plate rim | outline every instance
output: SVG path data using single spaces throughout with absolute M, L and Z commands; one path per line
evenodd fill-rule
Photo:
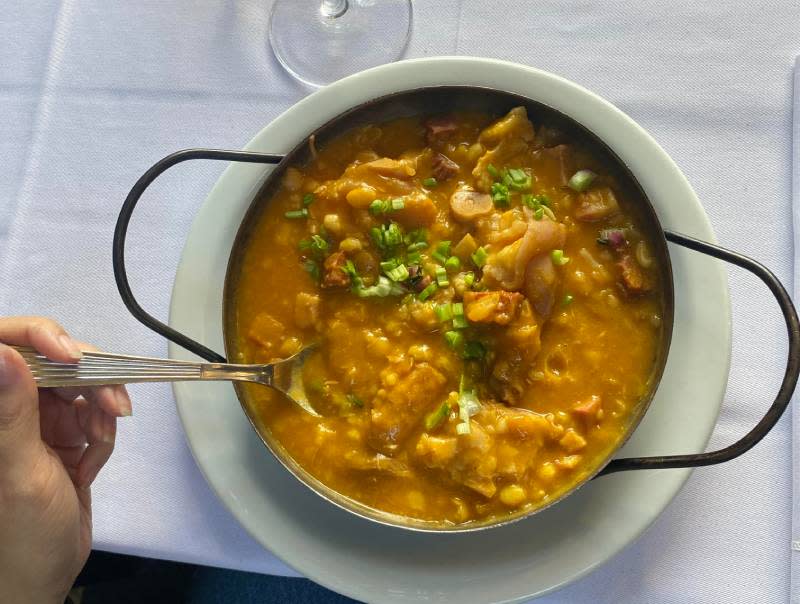
M 572 89 L 576 99 L 584 98 L 604 108 L 606 113 L 618 119 L 641 138 L 655 155 L 659 167 L 670 169 L 670 178 L 679 180 L 687 195 L 684 202 L 694 205 L 700 216 L 693 229 L 683 230 L 713 243 L 717 241 L 707 215 L 687 179 L 657 142 L 644 129 L 611 103 L 580 86 L 548 72 L 510 62 L 473 57 L 433 57 L 408 60 L 378 67 L 353 75 L 303 98 L 269 123 L 245 146 L 246 150 L 278 152 L 274 149 L 264 149 L 264 142 L 276 125 L 337 93 L 345 94 L 395 71 L 411 68 L 434 69 L 438 66 L 474 68 L 477 74 L 482 69 L 502 67 L 521 75 L 544 80 Z M 203 461 L 201 447 L 191 436 L 192 406 L 186 404 L 188 389 L 182 384 L 174 384 L 174 390 L 177 408 L 190 450 L 203 476 L 222 503 L 254 539 L 279 559 L 320 584 L 355 598 L 365 598 L 364 592 L 347 588 L 349 584 L 328 576 L 281 550 L 237 512 L 229 497 L 218 488 L 215 477 Z M 233 179 L 241 177 L 243 165 L 229 165 L 219 178 L 196 215 L 181 255 L 170 302 L 169 325 L 180 324 L 187 268 L 192 242 L 202 218 L 219 199 L 222 192 Z M 552 592 L 584 576 L 613 557 L 641 536 L 679 492 L 693 471 L 689 469 L 669 470 L 675 479 L 672 491 L 657 511 L 650 515 L 625 542 L 597 560 L 558 582 L 532 593 L 519 595 L 501 601 L 515 602 Z M 729 287 L 724 266 L 718 269 L 723 305 L 718 310 L 722 320 L 723 357 L 719 369 L 723 375 L 718 388 L 720 392 L 713 405 L 702 438 L 702 446 L 706 447 L 717 421 L 727 382 L 731 359 L 731 320 Z M 483 75 L 476 75 L 473 84 L 497 87 L 527 95 L 517 87 L 505 85 Z M 393 91 L 427 85 L 419 81 L 409 82 L 399 77 Z M 169 356 L 177 358 L 192 358 L 182 348 L 169 342 Z M 256 167 L 263 175 L 251 183 L 251 187 L 258 191 L 270 168 Z M 371 96 L 358 92 L 359 100 L 368 100 Z M 556 104 L 557 109 L 571 115 L 569 111 Z M 320 119 L 320 124 L 328 119 L 330 112 Z M 222 323 L 221 313 L 217 320 Z M 615 151 L 620 151 L 609 143 Z

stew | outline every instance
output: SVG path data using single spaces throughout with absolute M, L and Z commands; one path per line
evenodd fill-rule
M 310 401 L 323 417 L 313 417 L 265 387 L 245 386 L 245 399 L 255 417 L 303 468 L 340 494 L 392 514 L 439 523 L 463 524 L 519 514 L 549 503 L 595 472 L 619 442 L 651 384 L 662 335 L 662 283 L 650 240 L 613 176 L 580 140 L 567 140 L 545 124 L 534 126 L 521 106 L 500 117 L 466 112 L 397 120 L 353 129 L 314 152 L 308 165 L 290 169 L 248 240 L 235 295 L 238 362 L 266 362 L 291 355 L 309 342 L 320 342 L 303 375 Z

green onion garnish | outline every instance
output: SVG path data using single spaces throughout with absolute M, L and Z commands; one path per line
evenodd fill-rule
M 305 260 L 303 263 L 303 268 L 315 281 L 319 281 L 320 277 L 320 270 L 319 266 L 315 261 L 311 260 Z
M 573 302 L 574 298 L 571 294 L 567 294 L 563 297 L 562 302 L 562 306 L 567 306 L 571 304 Z
M 530 190 L 532 182 L 531 176 L 523 169 L 519 168 L 510 168 L 506 170 L 503 180 L 503 184 L 515 191 L 525 191 Z
M 396 283 L 392 283 L 390 280 L 383 276 L 379 276 L 376 284 L 369 287 L 358 286 L 354 291 L 360 297 L 386 297 L 392 295 L 404 295 L 407 291 Z
M 398 224 L 392 221 L 388 226 L 384 226 L 383 231 L 383 240 L 386 246 L 389 247 L 399 245 L 403 239 L 402 233 Z
M 417 265 L 421 263 L 421 253 L 418 251 L 414 251 L 408 253 L 406 257 L 407 260 L 407 264 L 412 265 Z
M 556 249 L 551 251 L 551 257 L 554 264 L 558 266 L 562 266 L 568 263 L 571 260 L 565 256 L 563 250 Z
M 486 350 L 483 344 L 477 341 L 469 341 L 465 344 L 462 356 L 465 360 L 482 360 L 485 356 Z
M 459 302 L 455 303 L 452 303 L 452 306 L 453 316 L 464 316 L 464 308 L 463 303 Z
M 423 185 L 426 187 L 431 188 L 437 186 L 438 182 L 436 178 L 432 177 L 430 177 L 423 180 Z
M 542 194 L 533 195 L 531 194 L 526 194 L 522 196 L 522 203 L 528 207 L 532 209 L 537 210 L 541 206 L 549 206 L 550 202 L 548 197 Z
M 443 303 L 445 304 L 440 304 L 435 307 L 435 313 L 437 318 L 440 322 L 444 322 L 450 320 L 453 316 L 452 307 L 450 303 Z
M 395 258 L 391 258 L 387 260 L 380 263 L 380 267 L 383 272 L 387 272 L 397 268 L 400 263 L 399 259 Z
M 447 276 L 446 270 L 442 267 L 436 267 L 435 272 L 435 276 L 436 282 L 440 287 L 444 287 L 450 284 L 449 283 Z
M 363 400 L 358 396 L 354 394 L 347 394 L 346 397 L 352 406 L 358 408 L 363 408 L 364 404 Z
M 494 179 L 500 178 L 500 174 L 498 170 L 491 164 L 490 163 L 487 167 L 487 171 Z
M 473 272 L 472 273 L 471 271 L 464 274 L 464 280 L 465 286 L 470 289 L 473 285 L 475 280 L 475 276 Z
M 534 216 L 535 220 L 540 220 L 543 218 L 544 214 L 544 208 L 542 207 L 538 207 L 534 212 Z
M 484 266 L 488 258 L 488 253 L 484 247 L 479 247 L 471 256 L 473 263 L 479 268 Z
M 510 204 L 510 200 L 508 186 L 502 183 L 494 183 L 491 187 L 491 194 L 495 207 L 500 208 L 507 208 Z
M 416 252 L 416 251 L 424 249 L 428 247 L 427 243 L 423 241 L 422 241 L 411 244 L 411 245 L 407 246 L 409 247 L 407 248 L 409 252 Z
M 459 270 L 461 265 L 459 257 L 452 256 L 446 260 L 445 265 L 445 269 L 448 271 L 454 272 Z
M 299 249 L 302 251 L 310 251 L 315 256 L 320 257 L 326 254 L 329 246 L 327 241 L 322 236 L 315 234 L 308 240 L 301 240 L 298 244 Z
M 452 321 L 452 325 L 454 329 L 466 329 L 469 325 L 467 319 L 462 315 L 458 316 L 454 315 Z
M 448 403 L 444 402 L 437 409 L 426 416 L 424 421 L 425 429 L 428 431 L 432 430 L 439 426 L 447 417 L 450 413 L 450 407 Z
M 369 233 L 371 238 L 375 246 L 380 250 L 385 250 L 385 244 L 383 238 L 383 234 L 382 230 L 378 227 L 371 227 Z
M 303 206 L 306 207 L 310 205 L 315 201 L 315 197 L 313 193 L 308 193 L 303 196 L 302 201 Z
M 285 212 L 285 217 L 289 219 L 293 219 L 306 218 L 309 214 L 307 208 L 303 208 L 298 210 L 293 210 Z
M 460 346 L 460 345 L 463 340 L 463 336 L 460 332 L 456 331 L 448 331 L 444 333 L 444 337 L 447 343 L 450 347 L 454 349 Z
M 404 236 L 404 243 L 408 245 L 419 243 L 427 243 L 427 232 L 425 228 L 420 228 L 411 231 Z
M 568 186 L 576 192 L 583 192 L 587 190 L 598 176 L 593 172 L 585 169 L 577 172 L 569 179 Z
M 409 278 L 409 273 L 407 267 L 403 264 L 399 264 L 397 267 L 386 272 L 386 274 L 392 281 L 397 282 L 401 282 Z
M 404 202 L 402 198 L 393 198 L 390 203 L 391 204 L 390 206 L 392 211 L 396 211 L 400 210 L 404 208 Z
M 448 256 L 450 255 L 451 241 L 445 240 L 446 241 L 441 241 L 437 244 L 436 249 L 431 256 L 438 261 L 443 264 L 447 261 Z
M 438 288 L 438 284 L 434 281 L 429 284 L 423 291 L 419 293 L 418 298 L 420 301 L 424 301 L 428 299 L 434 293 L 435 293 Z
M 369 212 L 374 215 L 381 214 L 385 212 L 385 201 L 377 199 L 370 203 L 369 208 Z

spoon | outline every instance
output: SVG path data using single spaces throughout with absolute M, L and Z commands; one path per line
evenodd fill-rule
M 316 349 L 317 344 L 311 344 L 288 358 L 271 364 L 246 364 L 204 363 L 123 355 L 90 351 L 84 351 L 81 359 L 75 363 L 63 363 L 52 361 L 29 347 L 12 347 L 20 353 L 29 367 L 38 386 L 42 388 L 111 385 L 150 382 L 205 381 L 239 381 L 256 383 L 270 387 L 282 393 L 311 415 L 320 416 L 309 403 L 303 384 L 302 369 L 311 352 Z

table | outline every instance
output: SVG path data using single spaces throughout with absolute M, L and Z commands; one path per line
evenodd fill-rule
M 148 165 L 175 149 L 196 146 L 241 148 L 258 129 L 309 92 L 285 74 L 270 53 L 265 34 L 270 1 L 152 0 L 31 0 L 8 3 L 0 14 L 0 296 L 0 314 L 45 314 L 57 318 L 73 333 L 108 350 L 164 356 L 167 344 L 129 317 L 113 285 L 110 252 L 114 219 L 127 190 Z M 608 98 L 650 131 L 683 169 L 705 205 L 721 243 L 765 262 L 789 288 L 793 282 L 790 192 L 791 72 L 794 57 L 799 51 L 800 4 L 786 0 L 763 7 L 732 2 L 706 3 L 523 1 L 416 0 L 414 30 L 406 57 L 454 54 L 490 56 L 532 65 L 565 76 Z M 723 466 L 699 469 L 653 527 L 618 557 L 581 581 L 542 600 L 546 602 L 771 602 L 800 601 L 800 594 L 790 594 L 791 448 L 789 417 L 784 417 L 771 434 L 750 453 Z M 169 386 L 133 386 L 134 417 L 120 423 L 117 451 L 95 486 L 95 544 L 98 549 L 276 574 L 294 573 L 251 540 L 213 496 L 193 462 L 182 435 Z M 174 168 L 149 189 L 132 224 L 128 248 L 132 285 L 146 309 L 165 318 L 174 271 L 191 218 L 223 167 L 195 163 Z M 766 290 L 741 271 L 731 270 L 734 349 L 728 396 L 710 446 L 728 445 L 758 420 L 779 382 L 786 346 L 780 317 Z

